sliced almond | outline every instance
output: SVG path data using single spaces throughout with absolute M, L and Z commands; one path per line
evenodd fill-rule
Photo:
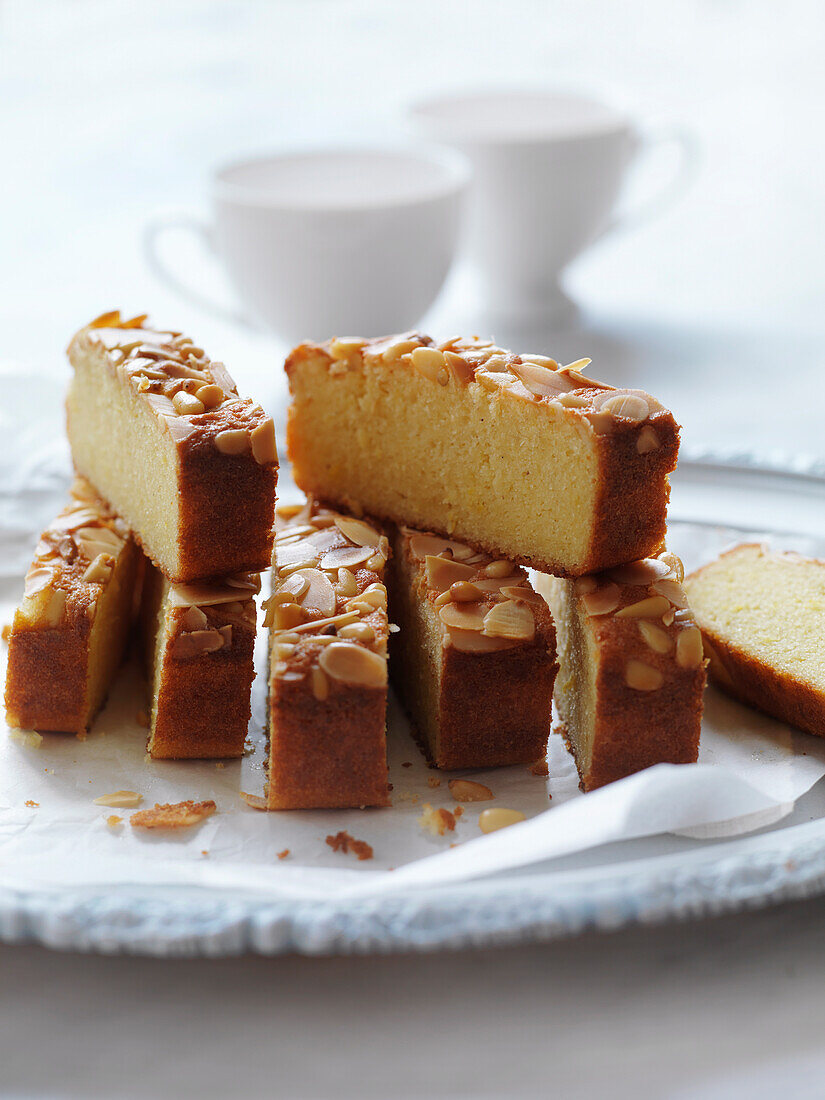
M 303 569 L 290 574 L 279 586 L 277 591 L 280 602 L 300 602 L 300 599 L 309 587 L 309 579 L 307 575 L 311 570 Z M 287 594 L 291 599 L 286 599 Z
M 646 663 L 636 659 L 629 659 L 626 665 L 625 672 L 625 681 L 631 689 L 642 691 L 651 691 L 659 689 L 663 685 L 664 677 L 659 670 Z
M 645 619 L 639 619 L 638 626 L 641 635 L 651 650 L 657 653 L 662 654 L 669 652 L 673 647 L 673 641 L 669 634 L 661 627 Z
M 601 412 L 607 412 L 616 417 L 634 422 L 640 422 L 646 420 L 650 411 L 648 403 L 643 397 L 631 394 L 617 393 L 601 403 Z
M 521 641 L 531 641 L 535 635 L 535 622 L 533 614 L 529 606 L 520 602 L 510 600 L 495 605 L 484 617 L 483 632 L 487 636 L 504 638 Z
M 30 568 L 26 575 L 24 593 L 25 597 L 31 597 L 42 591 L 50 585 L 54 577 L 54 573 L 52 569 L 43 565 Z
M 659 558 L 644 558 L 610 570 L 609 575 L 617 584 L 628 585 L 649 585 L 658 580 L 665 578 L 671 571 L 670 563 Z
M 618 607 L 620 599 L 620 590 L 616 584 L 608 583 L 582 595 L 582 603 L 587 614 L 592 617 L 600 616 L 611 613 Z
M 179 634 L 171 644 L 169 650 L 170 656 L 177 660 L 186 660 L 220 650 L 224 645 L 224 636 L 216 629 L 208 629 Z
M 476 630 L 480 632 L 484 629 L 485 613 L 483 608 L 477 604 L 455 604 L 451 602 L 439 608 L 439 617 L 446 627 L 471 631 Z
M 247 453 L 250 448 L 250 438 L 246 429 L 229 429 L 217 433 L 214 440 L 215 446 L 219 452 L 229 456 L 239 456 Z
M 378 547 L 380 539 L 380 533 L 367 523 L 351 517 L 337 516 L 335 520 L 335 525 L 348 540 L 357 546 L 374 548 Z
M 654 591 L 666 599 L 671 604 L 678 609 L 682 610 L 687 609 L 689 605 L 686 593 L 682 586 L 677 580 L 660 580 L 652 586 Z
M 436 381 L 438 373 L 445 365 L 444 353 L 434 348 L 426 347 L 414 347 L 410 353 L 410 360 L 415 370 L 431 381 Z
M 444 557 L 429 554 L 424 557 L 428 583 L 435 590 L 439 592 L 446 591 L 455 582 L 468 580 L 476 571 L 473 567 Z
M 327 576 L 318 569 L 310 568 L 293 573 L 290 578 L 297 576 L 306 582 L 306 586 L 301 591 L 300 597 L 296 596 L 296 601 L 306 609 L 320 613 L 324 617 L 328 617 L 334 614 L 336 607 L 336 595 L 334 587 Z
M 193 605 L 186 610 L 180 620 L 182 628 L 187 631 L 192 631 L 204 629 L 207 625 L 208 621 L 207 617 L 199 607 Z
M 569 379 L 561 375 L 556 371 L 532 362 L 509 363 L 509 369 L 523 384 L 531 393 L 537 396 L 555 397 L 562 393 L 567 392 L 576 388 Z
M 616 612 L 616 618 L 658 618 L 668 611 L 670 604 L 664 596 L 655 596 L 643 599 L 625 607 Z
M 321 560 L 321 568 L 327 570 L 342 568 L 351 568 L 365 563 L 373 554 L 373 549 L 368 546 L 357 546 L 351 547 L 347 546 L 330 550 L 325 553 Z
M 535 591 L 529 584 L 519 585 L 520 586 L 506 585 L 500 588 L 501 594 L 509 599 L 517 600 L 521 600 L 534 605 L 542 605 L 544 601 L 540 594 Z
M 276 545 L 274 563 L 278 570 L 293 566 L 304 568 L 316 566 L 321 555 L 306 538 L 297 542 L 286 545 Z
M 518 643 L 501 637 L 493 637 L 482 634 L 480 631 L 449 628 L 448 633 L 449 644 L 454 648 L 462 652 L 481 654 L 495 652 L 511 648 Z
M 636 449 L 638 454 L 643 455 L 650 453 L 658 449 L 661 445 L 660 440 L 655 430 L 649 425 L 645 425 L 640 432 L 636 442 Z
M 272 417 L 267 417 L 250 432 L 249 438 L 253 457 L 259 465 L 274 465 L 278 463 L 278 457 L 274 423 Z
M 336 642 L 325 647 L 319 656 L 319 665 L 326 674 L 337 681 L 364 688 L 384 688 L 387 682 L 387 667 L 386 660 L 370 650 L 352 642 Z
M 101 553 L 93 560 L 85 571 L 82 577 L 83 582 L 105 584 L 110 579 L 115 560 L 112 556 L 106 553 Z
M 132 808 L 139 805 L 144 796 L 134 791 L 126 790 L 120 790 L 98 797 L 93 800 L 95 804 L 107 807 L 118 808 Z
M 494 795 L 491 789 L 485 785 L 471 780 L 463 779 L 454 779 L 449 781 L 448 786 L 453 797 L 459 802 L 466 803 L 492 800 Z
M 688 626 L 680 631 L 676 644 L 676 662 L 682 669 L 697 669 L 702 663 L 704 655 L 701 632 L 697 626 Z

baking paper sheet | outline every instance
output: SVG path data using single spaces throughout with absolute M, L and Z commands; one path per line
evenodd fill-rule
M 446 775 L 427 768 L 394 701 L 389 714 L 389 753 L 393 806 L 386 810 L 257 812 L 245 805 L 238 792 L 262 793 L 265 683 L 261 670 L 255 685 L 250 735 L 256 747 L 253 754 L 237 762 L 145 762 L 146 732 L 136 720 L 145 703 L 136 667 L 126 665 L 87 740 L 47 733 L 37 749 L 18 743 L 0 724 L 0 884 L 16 887 L 191 885 L 283 897 L 369 896 L 411 887 L 422 888 L 490 874 L 618 840 L 675 831 L 700 838 L 737 835 L 779 820 L 825 773 L 825 741 L 799 733 L 708 689 L 699 764 L 687 766 L 662 765 L 585 796 L 579 792 L 574 766 L 558 735 L 550 738 L 550 779 L 534 776 L 526 766 Z M 11 443 L 0 460 L 0 622 L 9 622 L 38 533 L 62 505 L 68 483 L 69 460 L 59 427 L 59 388 L 37 422 L 13 415 L 11 403 L 0 408 L 0 429 Z M 140 791 L 144 806 L 187 799 L 215 799 L 219 811 L 199 827 L 171 833 L 132 830 L 128 810 L 95 806 L 94 798 L 119 789 Z M 424 804 L 455 809 L 447 781 L 462 774 L 485 783 L 496 794 L 493 802 L 466 805 L 454 832 L 433 838 L 418 822 Z M 732 529 L 674 523 L 669 542 L 690 569 L 738 538 Z M 528 821 L 485 837 L 478 828 L 479 812 L 490 805 L 523 810 Z M 324 838 L 343 830 L 373 846 L 374 858 L 366 862 L 330 848 Z M 823 553 L 813 540 L 784 540 L 782 544 L 807 553 Z M 30 389 L 24 379 L 5 391 L 23 401 Z M 124 818 L 115 829 L 106 823 L 111 814 Z M 0 675 L 5 676 L 6 646 L 2 646 Z

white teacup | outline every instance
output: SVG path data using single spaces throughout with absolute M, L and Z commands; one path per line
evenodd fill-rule
M 525 319 L 560 316 L 570 307 L 560 288 L 561 272 L 582 250 L 618 226 L 631 225 L 662 208 L 684 186 L 694 159 L 692 141 L 677 130 L 644 136 L 625 113 L 605 103 L 581 95 L 542 90 L 536 91 L 495 91 L 450 95 L 425 100 L 411 107 L 413 125 L 429 139 L 447 144 L 469 155 L 474 171 L 468 214 L 467 249 L 481 280 L 485 311 L 494 318 Z M 674 144 L 679 152 L 678 170 L 661 195 L 636 212 L 614 213 L 627 170 L 642 150 L 664 142 Z
M 376 335 L 413 328 L 438 295 L 452 262 L 458 238 L 461 206 L 472 173 L 464 156 L 449 149 L 418 146 L 408 148 L 346 149 L 278 154 L 228 165 L 214 175 L 212 190 L 213 221 L 209 225 L 189 215 L 168 215 L 149 224 L 145 239 L 148 258 L 155 273 L 188 298 L 235 321 L 255 319 L 288 341 L 339 335 Z M 238 311 L 211 301 L 167 267 L 158 248 L 160 237 L 170 228 L 195 230 L 226 267 L 243 307 Z

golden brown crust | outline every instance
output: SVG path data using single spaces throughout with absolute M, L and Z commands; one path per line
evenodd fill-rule
M 348 808 L 388 805 L 386 746 L 386 650 L 388 629 L 383 571 L 389 549 L 386 537 L 367 523 L 336 514 L 310 502 L 303 509 L 279 509 L 273 569 L 273 595 L 267 603 L 267 625 L 271 626 L 270 647 L 268 780 L 266 794 L 269 809 Z
M 117 570 L 118 582 L 128 592 L 136 587 L 139 553 L 120 520 L 102 502 L 87 483 L 78 478 L 72 488 L 72 501 L 42 535 L 26 579 L 26 595 L 16 612 L 10 636 L 5 696 L 8 722 L 12 726 L 42 730 L 79 733 L 87 730 L 96 709 L 89 695 L 89 668 L 90 642 L 98 604 Z M 113 672 L 122 659 L 131 618 L 128 614 L 108 624 L 109 636 L 106 640 Z
M 506 556 L 519 565 L 560 576 L 576 576 L 595 572 L 657 552 L 664 543 L 666 509 L 669 497 L 668 474 L 676 467 L 680 430 L 672 414 L 642 390 L 617 389 L 581 374 L 589 359 L 564 367 L 544 356 L 520 356 L 475 338 L 451 340 L 436 346 L 431 338 L 414 332 L 380 339 L 301 344 L 290 353 L 284 366 L 290 383 L 303 362 L 324 358 L 331 375 L 365 365 L 402 364 L 419 373 L 422 385 L 438 384 L 439 377 L 462 386 L 478 381 L 497 398 L 525 401 L 561 412 L 591 431 L 597 451 L 600 484 L 591 543 L 582 562 L 547 561 L 526 547 L 519 551 L 490 544 L 468 529 L 452 533 L 431 523 L 431 530 L 445 537 L 458 537 L 480 552 L 496 557 Z M 305 460 L 312 443 L 294 401 L 287 416 L 287 444 L 296 483 L 305 491 L 342 508 L 358 508 L 362 503 L 318 480 Z M 412 516 L 378 509 L 373 501 L 370 512 L 379 520 L 401 524 L 411 522 Z M 417 364 L 415 354 L 420 349 L 443 360 Z
M 242 757 L 251 713 L 250 691 L 254 676 L 255 606 L 250 589 L 235 589 L 236 601 L 211 604 L 207 588 L 199 598 L 199 586 L 166 586 L 158 571 L 150 568 L 146 576 L 142 621 L 144 647 L 149 663 L 151 723 L 148 750 L 153 759 L 206 759 Z M 174 606 L 175 599 L 190 593 L 193 599 L 189 606 Z M 161 649 L 157 650 L 157 631 L 163 631 Z
M 100 359 L 138 403 L 150 410 L 166 428 L 177 453 L 181 507 L 177 562 L 160 561 L 154 547 L 148 545 L 136 517 L 131 517 L 135 537 L 148 557 L 175 583 L 267 568 L 270 557 L 278 465 L 273 422 L 260 407 L 238 396 L 234 381 L 221 363 L 213 362 L 187 338 L 176 332 L 159 332 L 145 327 L 145 316 L 124 321 L 116 311 L 98 319 L 76 333 L 68 349 L 71 363 L 91 354 Z
M 595 671 L 595 709 L 592 743 L 585 752 L 581 730 L 570 729 L 572 711 L 564 692 L 581 691 L 592 670 L 571 666 L 571 657 L 562 660 L 557 698 L 565 739 L 577 763 L 582 790 L 592 790 L 658 763 L 689 763 L 697 760 L 706 676 L 698 629 L 681 585 L 683 570 L 678 557 L 667 553 L 577 581 L 543 578 L 538 590 L 547 592 L 560 632 L 565 625 L 561 599 L 570 599 L 578 611 L 572 622 L 582 621 L 590 636 L 597 663 Z M 563 644 L 560 652 L 575 652 Z
M 470 552 L 458 542 L 402 528 L 394 529 L 390 600 L 393 616 L 399 619 L 400 631 L 392 640 L 391 671 L 394 687 L 416 727 L 417 741 L 435 766 L 445 769 L 500 766 L 533 762 L 545 755 L 550 728 L 553 686 L 557 670 L 554 627 L 547 605 L 537 596 L 522 570 L 506 562 Z M 431 604 L 441 632 L 440 667 L 432 669 L 413 628 L 416 602 Z M 437 744 L 429 743 L 423 725 L 424 694 L 420 689 L 420 675 L 438 678 Z M 483 633 L 488 627 L 494 631 L 489 614 L 495 609 L 514 612 L 512 622 L 503 622 L 505 633 Z M 467 631 L 448 626 L 454 614 L 458 623 L 463 617 L 483 619 L 485 626 Z M 479 595 L 474 599 L 450 600 L 448 582 L 457 563 L 462 575 L 455 580 L 461 597 Z M 439 578 L 439 541 L 447 575 Z
M 825 697 L 811 685 L 746 653 L 722 636 L 697 614 L 705 645 L 706 655 L 709 659 L 708 672 L 712 681 L 729 695 L 778 719 L 818 736 L 825 736 Z M 774 557 L 778 556 L 790 562 L 812 562 L 825 568 L 825 562 L 814 559 L 806 559 L 797 554 L 769 551 Z M 750 543 L 734 547 L 719 556 L 719 560 L 734 557 L 743 549 L 755 549 L 766 552 L 760 544 Z M 688 581 L 699 579 L 709 566 L 704 566 L 690 574 Z

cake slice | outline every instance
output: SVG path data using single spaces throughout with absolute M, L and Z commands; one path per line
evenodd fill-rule
M 379 340 L 334 340 L 323 345 L 305 344 L 294 349 L 285 363 L 292 397 L 288 423 L 288 448 L 297 485 L 331 504 L 463 541 L 496 559 L 502 558 L 559 575 L 579 576 L 657 552 L 663 546 L 670 473 L 676 465 L 679 431 L 672 414 L 642 390 L 615 389 L 581 374 L 587 360 L 563 368 L 545 356 L 515 355 L 486 341 L 457 339 L 436 346 L 428 337 L 410 334 Z
M 299 508 L 279 509 L 272 576 L 272 595 L 267 602 L 267 624 L 270 628 L 269 753 L 266 804 L 269 809 L 385 807 L 388 797 L 385 719 L 387 694 L 387 597 L 382 575 L 389 551 L 387 538 L 365 521 L 337 514 L 311 503 Z
M 774 550 L 760 544 L 742 544 L 690 575 L 684 582 L 704 640 L 710 675 L 714 682 L 731 695 L 783 721 L 822 737 L 825 731 L 825 562 Z
M 142 316 L 126 321 L 116 312 L 102 316 L 75 334 L 68 351 L 74 372 L 67 400 L 67 427 L 75 466 L 123 518 L 148 557 L 176 584 L 245 571 L 261 571 L 269 565 L 277 470 L 277 460 L 273 422 L 260 407 L 241 397 L 223 364 L 210 361 L 203 350 L 178 333 L 153 331 Z
M 260 578 L 254 574 L 239 574 L 208 583 L 173 585 L 147 561 L 140 618 L 142 642 L 149 695 L 149 725 L 148 752 L 154 759 L 174 759 L 238 757 L 243 755 L 251 709 L 250 696 L 254 673 L 253 656 L 256 627 L 255 593 L 260 590 Z
M 560 668 L 556 683 L 555 700 L 564 736 L 577 764 L 582 790 L 589 791 L 658 763 L 689 763 L 697 760 L 705 681 L 705 665 L 701 637 L 682 586 L 683 568 L 677 556 L 666 552 L 596 575 L 573 580 L 541 576 L 535 584 L 548 601 L 556 624 Z
M 524 571 L 505 559 L 493 560 L 461 543 L 403 527 L 394 529 L 389 585 L 391 615 L 401 628 L 392 638 L 390 667 L 394 687 L 412 721 L 422 748 L 433 764 L 443 769 L 476 768 L 535 762 L 545 756 L 551 724 L 552 694 L 556 670 L 555 635 L 550 614 L 543 598 L 534 591 Z
M 80 733 L 87 730 L 106 698 L 112 680 L 122 660 L 130 626 L 141 555 L 121 520 L 102 503 L 88 483 L 78 478 L 71 489 L 72 501 L 42 535 L 26 578 L 24 597 L 14 616 L 9 645 L 5 698 L 7 723 L 13 727 Z

